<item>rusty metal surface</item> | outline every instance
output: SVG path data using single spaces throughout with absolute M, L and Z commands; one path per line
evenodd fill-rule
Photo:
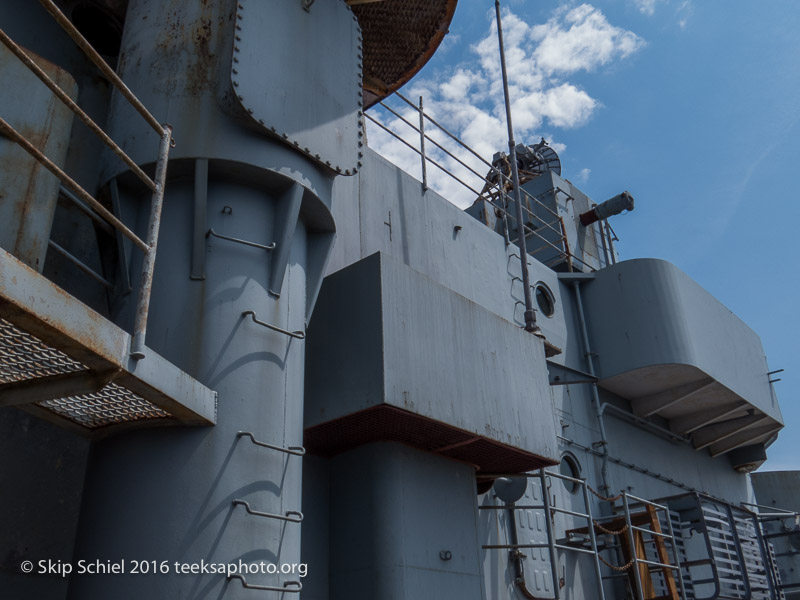
M 143 183 L 155 191 L 155 184 L 138 165 L 131 160 L 124 152 L 78 105 L 43 69 L 39 67 L 33 59 L 4 32 L 0 29 L 0 41 L 34 74 L 39 78 L 41 82 L 45 85 L 88 127 L 111 149 L 113 153 L 126 163 Z
M 147 245 L 126 226 L 120 221 L 53 162 L 29 141 L 26 136 L 9 125 L 4 119 L 0 118 L 0 132 L 17 144 L 60 180 L 69 189 L 101 215 L 135 244 L 144 251 L 148 249 Z
M 145 253 L 142 270 L 134 329 L 134 337 L 132 343 L 131 356 L 136 359 L 140 359 L 144 357 L 145 340 L 157 246 L 158 237 L 160 226 L 168 159 L 172 129 L 169 125 L 163 128 L 155 177 L 155 186 L 151 201 L 151 208 L 146 241 L 148 247 Z
M 57 200 L 59 184 L 33 157 L 11 141 L 0 138 L 0 199 L 0 246 L 11 251 L 28 265 L 41 271 L 44 263 Z M 0 117 L 22 133 L 36 150 L 48 155 L 56 166 L 63 166 L 67 153 L 67 147 L 72 125 L 72 115 L 4 45 L 0 43 L 0 76 L 5 84 L 0 88 Z M 38 56 L 32 55 L 32 62 L 63 88 L 65 96 L 77 97 L 77 85 L 68 73 Z
M 403 86 L 427 63 L 446 35 L 456 8 L 457 0 L 384 0 L 376 3 L 353 5 L 352 10 L 357 17 L 362 30 L 363 37 L 364 103 L 369 107 Z
M 86 435 L 105 435 L 133 425 L 153 425 L 176 424 L 203 425 L 214 424 L 216 416 L 216 394 L 149 349 L 145 360 L 132 361 L 129 356 L 131 336 L 0 248 L 0 405 L 25 403 L 23 409 Z M 67 397 L 54 399 L 55 380 L 67 380 L 61 388 Z

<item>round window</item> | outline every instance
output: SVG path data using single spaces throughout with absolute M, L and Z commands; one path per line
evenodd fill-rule
M 553 317 L 555 310 L 555 299 L 550 289 L 544 284 L 540 282 L 535 285 L 535 296 L 538 307 L 543 314 L 548 317 Z
M 560 474 L 574 479 L 580 479 L 580 466 L 576 458 L 570 454 L 564 454 L 559 467 Z M 562 480 L 563 484 L 567 491 L 574 494 L 578 491 L 579 485 L 577 482 L 566 480 Z

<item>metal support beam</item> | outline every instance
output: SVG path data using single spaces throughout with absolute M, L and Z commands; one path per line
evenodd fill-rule
M 692 440 L 696 449 L 702 449 L 721 441 L 733 435 L 761 424 L 771 419 L 767 416 L 762 414 L 753 414 L 710 425 L 696 431 L 692 436 Z
M 701 380 L 678 386 L 674 388 L 648 396 L 631 400 L 633 413 L 640 417 L 648 417 L 690 398 L 710 388 L 715 382 L 712 378 L 708 377 Z
M 116 369 L 103 372 L 97 372 L 89 370 L 29 379 L 17 382 L 8 383 L 0 386 L 0 407 L 22 405 L 69 397 L 80 396 L 98 392 L 118 374 L 121 370 Z
M 279 298 L 281 291 L 291 248 L 291 241 L 294 235 L 305 190 L 299 183 L 294 183 L 284 194 L 279 201 L 273 231 L 273 239 L 277 239 L 276 246 L 277 250 L 272 254 L 272 259 L 269 292 Z
M 195 159 L 194 180 L 193 234 L 192 239 L 192 249 L 190 279 L 195 280 L 205 280 L 206 233 L 208 190 L 208 159 Z
M 549 376 L 549 382 L 551 386 L 566 385 L 588 383 L 597 383 L 598 379 L 597 377 L 575 369 L 547 360 L 546 363 Z
M 720 406 L 704 410 L 682 417 L 671 420 L 669 424 L 671 430 L 675 433 L 681 435 L 687 435 L 703 427 L 725 418 L 749 406 L 744 400 L 739 402 L 727 403 Z
M 779 423 L 773 422 L 763 425 L 747 429 L 729 437 L 722 441 L 714 444 L 709 448 L 710 454 L 714 457 L 724 454 L 740 447 L 758 442 L 784 427 Z

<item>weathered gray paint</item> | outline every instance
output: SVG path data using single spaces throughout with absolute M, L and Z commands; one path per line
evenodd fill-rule
M 334 413 L 385 401 L 409 408 L 402 392 L 409 392 L 419 413 L 475 431 L 489 424 L 490 434 L 526 446 L 544 445 L 551 456 L 573 451 L 591 485 L 599 487 L 600 458 L 589 450 L 600 438 L 587 384 L 549 387 L 540 348 L 519 331 L 522 317 L 518 261 L 502 237 L 366 148 L 358 176 L 331 181 L 323 152 L 350 159 L 357 150 L 338 146 L 336 127 L 320 129 L 308 110 L 315 98 L 301 86 L 312 79 L 292 76 L 307 59 L 337 54 L 322 40 L 276 26 L 271 35 L 244 36 L 243 56 L 282 55 L 277 74 L 293 97 L 280 108 L 234 98 L 231 75 L 263 73 L 260 63 L 247 62 L 234 74 L 236 3 L 172 2 L 169 15 L 156 0 L 133 1 L 119 69 L 136 93 L 176 130 L 148 345 L 219 392 L 219 424 L 210 430 L 131 432 L 96 446 L 86 487 L 77 556 L 228 560 L 236 558 L 295 561 L 299 556 L 299 526 L 257 519 L 230 503 L 243 496 L 256 511 L 281 512 L 300 508 L 300 459 L 257 447 L 235 432 L 250 429 L 257 439 L 280 445 L 298 445 L 303 424 L 303 342 L 290 340 L 240 317 L 243 310 L 256 310 L 259 318 L 291 330 L 304 328 L 325 271 L 335 217 L 339 233 L 330 263 L 331 285 L 380 260 L 380 276 L 359 278 L 329 303 L 324 292 L 311 329 L 329 327 L 339 354 L 319 356 L 308 376 Z M 472 467 L 395 444 L 370 444 L 329 459 L 310 457 L 303 478 L 303 558 L 310 562 L 307 598 L 519 598 L 505 551 L 479 551 L 480 544 L 504 539 L 505 517 L 476 509 Z M 611 269 L 584 283 L 592 348 L 601 362 L 644 358 L 667 374 L 665 359 L 682 361 L 779 421 L 775 399 L 750 377 L 766 370 L 759 341 L 717 304 L 666 266 L 646 273 L 671 290 L 677 305 L 660 302 L 619 314 Z M 728 460 L 662 437 L 609 411 L 605 417 L 609 455 L 636 467 L 610 462 L 610 486 L 650 498 L 670 496 L 691 487 L 735 502 L 752 499 L 747 477 L 734 471 Z M 18 0 L 0 4 L 3 25 L 23 44 L 68 68 L 101 123 L 108 90 L 41 18 L 39 4 Z M 258 593 L 214 577 L 114 578 L 73 581 L 71 597 L 250 597 Z M 532 282 L 543 281 L 554 293 L 556 314 L 538 321 L 549 341 L 564 352 L 552 359 L 572 369 L 586 369 L 571 284 L 531 257 Z M 194 208 L 193 169 L 197 158 L 209 161 L 207 225 L 235 237 L 282 244 L 275 256 L 217 239 L 203 243 L 207 279 L 190 282 Z M 103 175 L 87 134 L 74 132 L 67 162 L 88 189 L 117 176 L 126 222 L 142 224 L 147 204 L 116 161 L 104 161 Z M 357 38 L 343 2 L 317 2 L 307 14 L 296 1 L 258 3 L 247 0 L 240 11 L 264 11 L 244 26 L 266 24 L 268 11 L 293 10 L 292 17 L 342 24 L 341 46 L 331 77 L 352 78 Z M 552 203 L 554 187 L 573 251 L 594 266 L 604 266 L 594 228 L 580 228 L 575 220 L 592 202 L 566 180 L 543 175 L 530 188 Z M 47 494 L 29 494 L 21 524 L 1 538 L 6 549 L 27 531 L 45 553 L 48 525 L 36 513 L 54 510 L 50 501 L 76 490 L 83 471 L 83 455 L 77 451 L 65 477 L 48 480 Z M 41 488 L 32 478 L 71 446 L 51 437 L 36 456 L 18 451 L 39 434 L 31 429 L 27 435 L 3 437 L 2 455 L 21 462 L 13 476 L 31 493 Z M 142 165 L 154 161 L 157 140 L 141 135 L 138 118 L 118 98 L 113 105 L 112 133 Z M 622 329 L 645 337 L 654 331 L 629 322 L 650 314 L 671 341 L 653 357 L 648 342 L 632 357 L 608 340 Z M 595 597 L 588 559 L 561 558 L 559 562 L 572 597 Z M 646 403 L 606 379 L 600 400 L 634 413 Z M 13 576 L 25 597 L 63 594 L 63 584 Z M 58 547 L 70 546 L 75 504 L 60 513 L 68 524 Z M 130 323 L 130 307 L 121 299 L 111 311 L 118 324 Z M 358 111 L 355 102 L 331 113 L 354 126 Z M 556 505 L 579 510 L 576 500 L 559 488 L 554 491 Z M 656 413 L 645 418 L 664 428 L 679 421 L 673 415 Z M 19 514 L 18 496 L 4 495 L 3 514 Z M 543 584 L 547 559 L 526 559 Z M 714 345 L 738 348 L 726 368 Z M 303 188 L 296 226 L 290 192 Z M 266 114 L 279 115 L 266 136 L 259 121 Z M 281 141 L 278 121 L 284 120 L 296 140 Z M 609 298 L 592 296 L 608 273 Z M 351 86 L 322 93 L 353 100 Z M 458 547 L 451 562 L 440 561 L 438 551 Z M 361 327 L 346 329 L 336 316 L 352 317 Z M 609 313 L 619 326 L 609 333 L 602 328 Z M 486 361 L 492 347 L 503 347 L 494 364 Z M 595 514 L 608 512 L 608 505 L 593 498 Z M 555 533 L 581 524 L 565 518 Z M 531 366 L 517 355 L 530 344 Z M 510 426 L 513 402 L 521 407 Z M 479 503 L 494 502 L 489 492 Z M 257 86 L 256 75 L 243 84 Z M 611 597 L 624 597 L 622 586 Z
M 599 385 L 631 401 L 635 413 L 646 416 L 656 413 L 669 420 L 672 425 L 703 410 L 739 404 L 743 407 L 737 412 L 728 414 L 723 421 L 708 424 L 692 432 L 693 443 L 699 448 L 710 446 L 712 454 L 722 453 L 732 446 L 763 441 L 782 426 L 781 414 L 767 374 L 769 370 L 759 337 L 724 306 L 673 265 L 661 260 L 636 259 L 619 263 L 597 273 L 594 279 L 584 285 L 589 329 L 597 357 Z
M 12 408 L 2 409 L 0 424 L 0 439 L 3 445 L 3 458 L 0 462 L 0 479 L 3 483 L 4 493 L 0 494 L 0 506 L 5 516 L 0 522 L 0 588 L 4 598 L 14 599 L 33 598 L 57 599 L 66 597 L 68 579 L 55 576 L 32 576 L 21 572 L 20 565 L 23 560 L 37 561 L 48 558 L 71 563 L 81 499 L 86 461 L 89 453 L 89 441 L 44 421 Z
M 237 35 L 235 39 L 230 76 L 235 97 L 252 119 L 252 126 L 277 136 L 294 146 L 321 165 L 342 172 L 355 172 L 359 165 L 357 144 L 361 127 L 360 111 L 354 110 L 361 107 L 361 35 L 355 16 L 343 2 L 321 2 L 309 10 L 304 10 L 301 3 L 294 0 L 238 0 L 236 12 Z M 303 52 L 295 52 L 292 43 L 276 42 L 274 54 L 265 61 L 261 50 L 263 38 L 278 40 L 303 40 Z M 340 48 L 347 43 L 353 51 L 342 54 L 329 52 L 332 47 Z
M 549 459 L 555 458 L 556 441 L 549 420 L 539 416 L 552 414 L 543 347 L 539 339 L 380 252 L 333 276 L 309 337 L 309 367 L 305 422 L 307 428 L 384 403 Z
M 800 513 L 800 471 L 774 471 L 775 472 L 752 473 L 751 478 L 757 504 L 763 505 L 762 512 L 770 512 L 770 508 L 787 510 Z M 769 522 L 766 529 L 771 533 L 783 533 L 794 532 L 791 537 L 777 537 L 770 540 L 773 545 L 779 567 L 781 582 L 794 586 L 785 591 L 787 600 L 800 598 L 800 520 L 796 516 L 788 518 Z
M 3 137 L 0 141 L 0 162 L 4 167 L 0 175 L 0 247 L 6 248 L 26 264 L 41 272 L 44 267 L 60 183 L 58 179 L 17 144 Z M 63 168 L 66 158 L 73 118 L 73 114 L 4 44 L 0 44 L 0 76 L 7 81 L 15 81 L 14 85 L 0 85 L 0 104 L 3 108 L 2 118 L 58 166 Z M 77 83 L 66 71 L 36 55 L 31 58 L 73 100 L 77 98 Z
M 237 431 L 249 431 L 259 441 L 284 447 L 302 444 L 304 342 L 260 326 L 242 314 L 254 310 L 260 320 L 290 331 L 304 331 L 332 243 L 333 220 L 329 214 L 331 173 L 251 124 L 249 116 L 231 96 L 230 68 L 237 32 L 236 3 L 179 3 L 162 19 L 144 18 L 163 11 L 160 3 L 142 0 L 130 2 L 120 61 L 122 76 L 157 117 L 174 125 L 177 147 L 171 156 L 146 344 L 219 393 L 217 426 L 206 431 L 166 434 L 156 431 L 118 437 L 97 445 L 89 467 L 76 553 L 80 557 L 138 558 L 187 561 L 299 563 L 301 524 L 250 515 L 232 500 L 246 500 L 254 511 L 277 514 L 301 510 L 302 458 L 254 445 L 249 437 L 237 438 Z M 77 577 L 70 583 L 71 598 L 106 598 L 112 589 L 117 597 L 201 597 L 249 598 L 254 592 L 220 575 L 185 576 L 173 573 L 151 578 L 137 576 Z M 205 241 L 204 280 L 190 278 L 195 237 L 195 157 L 208 159 L 206 226 L 223 235 L 264 245 L 281 244 L 278 253 L 213 237 Z M 251 29 L 238 63 L 252 78 L 265 57 L 306 47 L 305 35 L 255 36 Z M 142 134 L 124 101 L 114 99 L 110 129 L 136 161 L 147 163 L 153 159 L 153 139 Z M 117 176 L 123 211 L 141 230 L 148 210 L 141 189 L 112 162 L 106 163 L 104 178 Z M 355 63 L 353 20 L 339 20 L 330 35 L 342 43 L 324 49 L 334 62 Z M 245 4 L 245 11 L 261 11 L 261 21 L 301 7 L 290 3 Z M 279 586 L 298 575 L 246 575 L 249 584 Z M 131 324 L 132 303 L 121 303 L 113 315 L 119 324 Z M 267 97 L 249 97 L 254 114 L 273 109 Z M 333 140 L 337 135 L 333 122 L 315 133 Z M 354 99 L 342 112 L 353 116 L 358 110 Z M 306 109 L 291 102 L 283 108 L 303 114 Z M 134 254 L 131 275 L 135 281 L 140 261 Z M 318 24 L 326 12 L 318 11 L 310 17 Z M 343 2 L 335 9 L 349 13 Z
M 481 582 L 473 469 L 469 466 L 393 443 L 375 443 L 342 454 L 331 460 L 330 469 L 331 494 L 330 499 L 331 520 L 330 539 L 330 600 L 396 600 L 416 598 L 458 598 L 464 600 L 481 600 L 485 598 Z M 448 561 L 440 557 L 441 551 L 452 553 Z

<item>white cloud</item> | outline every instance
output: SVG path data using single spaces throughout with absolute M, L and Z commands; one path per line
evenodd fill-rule
M 597 67 L 607 64 L 615 58 L 625 58 L 643 46 L 643 40 L 634 33 L 611 25 L 600 10 L 587 4 L 583 4 L 563 14 L 556 13 L 546 24 L 534 27 L 532 31 L 533 39 L 540 41 L 534 52 L 534 58 L 541 69 L 548 73 L 560 73 L 567 74 L 582 70 L 591 71 Z
M 583 168 L 579 173 L 577 179 L 578 181 L 582 183 L 586 183 L 589 179 L 591 173 L 591 169 L 587 168 Z
M 652 16 L 655 12 L 656 0 L 634 0 L 634 3 L 639 11 L 644 14 L 648 16 Z
M 565 78 L 580 71 L 594 71 L 614 61 L 628 57 L 644 45 L 643 40 L 632 32 L 611 25 L 600 10 L 588 4 L 555 9 L 545 24 L 531 25 L 512 12 L 506 11 L 503 16 L 503 31 L 515 136 L 518 142 L 535 143 L 541 135 L 551 138 L 553 130 L 579 127 L 589 120 L 601 104 L 587 92 Z M 496 26 L 493 22 L 486 35 L 471 47 L 472 57 L 466 58 L 436 79 L 417 80 L 406 94 L 415 100 L 424 95 L 425 111 L 489 162 L 496 151 L 507 151 L 507 134 Z M 429 185 L 460 206 L 471 205 L 484 183 L 482 178 L 490 169 L 485 163 L 453 142 L 448 136 L 426 122 L 426 133 L 458 159 L 449 156 L 430 141 L 426 141 L 426 153 L 472 187 L 472 192 L 442 173 L 434 165 L 427 166 Z M 368 122 L 369 146 L 417 177 L 421 176 L 420 157 L 404 144 Z M 369 112 L 414 147 L 419 148 L 419 135 L 395 116 L 379 108 Z M 411 123 L 418 124 L 419 114 L 406 104 L 389 100 L 396 111 Z M 556 142 L 550 144 L 560 155 L 566 148 L 563 144 Z

